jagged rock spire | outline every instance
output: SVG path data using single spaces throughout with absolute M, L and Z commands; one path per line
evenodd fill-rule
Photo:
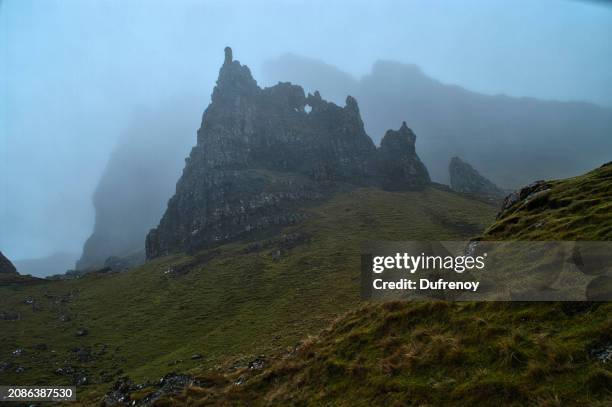
M 348 95 L 344 108 L 324 100 L 318 91 L 306 97 L 302 88 L 290 83 L 282 83 L 263 89 L 258 86 L 247 67 L 234 60 L 228 46 L 211 102 L 206 110 L 198 135 L 197 145 L 193 148 L 177 187 L 157 228 L 150 231 L 146 241 L 147 258 L 151 258 L 175 252 L 191 252 L 242 237 L 255 232 L 269 230 L 297 222 L 303 218 L 302 208 L 307 202 L 328 197 L 341 185 L 381 185 L 385 188 L 399 190 L 424 188 L 430 182 L 427 170 L 415 153 L 415 134 L 403 123 L 399 130 L 388 130 L 378 150 L 365 132 L 356 99 Z M 313 108 L 308 114 L 305 108 L 306 104 Z
M 248 67 L 233 59 L 233 53 L 231 47 L 226 47 L 223 64 L 220 69 L 218 79 L 212 95 L 213 105 L 223 106 L 226 105 L 236 105 L 236 98 L 249 97 L 256 95 L 260 90 Z
M 173 252 L 192 251 L 218 244 L 255 232 L 297 222 L 303 216 L 299 206 L 329 194 L 331 182 L 361 182 L 374 176 L 373 163 L 377 148 L 365 132 L 356 101 L 348 96 L 345 108 L 324 100 L 318 91 L 306 97 L 301 87 L 285 82 L 263 89 L 258 86 L 248 67 L 233 59 L 231 51 L 228 46 L 211 102 L 206 110 L 198 134 L 198 141 L 191 153 L 173 196 L 158 227 L 149 232 L 146 242 L 147 257 L 151 258 Z M 313 108 L 306 114 L 307 103 Z
M 381 141 L 381 145 L 378 152 L 378 167 L 382 180 L 383 188 L 391 190 L 422 189 L 431 182 L 427 169 L 418 156 L 415 148 L 416 136 L 404 121 L 398 130 L 388 130 Z
M 349 95 L 348 95 L 346 99 L 345 104 L 346 108 L 358 114 L 359 114 L 359 107 L 356 99 L 353 97 Z
M 411 129 L 407 126 L 405 121 L 403 121 L 401 127 L 397 130 L 388 130 L 381 141 L 381 149 L 391 151 L 391 150 L 403 152 L 415 153 L 415 148 L 416 136 Z
M 225 54 L 224 65 L 231 64 L 233 60 L 233 55 L 231 47 L 227 46 L 226 48 L 225 46 L 224 52 Z

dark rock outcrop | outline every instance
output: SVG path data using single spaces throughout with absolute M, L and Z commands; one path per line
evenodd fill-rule
M 522 188 L 507 195 L 502 202 L 501 208 L 497 215 L 497 219 L 498 219 L 506 215 L 508 211 L 517 206 L 517 207 L 522 203 L 528 202 L 540 194 L 545 193 L 550 190 L 551 186 L 550 182 L 547 182 L 543 180 L 538 180 Z
M 382 140 L 381 145 L 378 151 L 378 169 L 382 180 L 382 184 L 385 189 L 392 190 L 421 189 L 430 183 L 430 177 L 426 168 L 417 155 L 415 148 L 416 137 L 412 130 L 408 128 L 404 121 L 399 130 L 388 130 Z
M 458 192 L 483 198 L 493 201 L 501 200 L 506 194 L 503 190 L 499 188 L 493 183 L 483 176 L 469 164 L 463 161 L 458 157 L 453 157 L 450 162 L 449 166 L 450 184 L 452 190 Z
M 231 49 L 225 48 L 225 59 L 212 95 L 212 102 L 204 113 L 196 144 L 192 150 L 168 207 L 157 228 L 150 231 L 146 240 L 147 259 L 178 251 L 193 251 L 262 230 L 295 223 L 305 217 L 300 208 L 306 202 L 324 198 L 339 185 L 381 183 L 381 178 L 392 177 L 391 185 L 396 189 L 422 188 L 430 181 L 427 172 L 415 153 L 415 137 L 405 124 L 396 132 L 390 131 L 384 146 L 377 150 L 369 136 L 365 132 L 356 100 L 348 95 L 344 108 L 325 101 L 318 92 L 306 95 L 301 87 L 287 82 L 261 89 L 251 75 L 249 68 L 233 60 Z
M 1 251 L 0 253 L 0 274 L 18 274 L 18 273 L 15 267 L 10 260 L 3 255 Z
M 373 65 L 370 73 L 358 78 L 324 62 L 295 55 L 284 55 L 263 64 L 262 76 L 264 81 L 291 81 L 301 84 L 307 92 L 315 89 L 335 101 L 342 100 L 342 95 L 351 94 L 358 100 L 366 130 L 377 143 L 391 123 L 398 123 L 408 117 L 410 126 L 420 135 L 427 135 L 419 141 L 419 154 L 434 181 L 448 183 L 448 161 L 456 154 L 466 160 L 498 185 L 510 188 L 518 188 L 536 179 L 556 179 L 570 177 L 583 173 L 609 159 L 612 148 L 612 109 L 581 102 L 561 102 L 503 95 L 488 95 L 474 92 L 456 85 L 443 83 L 428 75 L 417 66 L 391 61 L 377 61 Z M 580 133 L 580 143 L 575 137 Z

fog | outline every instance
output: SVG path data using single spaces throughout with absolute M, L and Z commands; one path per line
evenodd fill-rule
M 235 58 L 248 65 L 262 86 L 279 80 L 263 74 L 266 62 L 288 53 L 323 61 L 358 79 L 369 73 L 376 60 L 388 60 L 417 65 L 430 77 L 480 93 L 535 97 L 548 100 L 581 101 L 612 107 L 612 8 L 603 3 L 555 0 L 531 1 L 310 1 L 51 1 L 4 0 L 0 5 L 0 250 L 12 260 L 44 257 L 59 252 L 73 253 L 76 261 L 96 222 L 92 198 L 116 145 L 138 150 L 138 144 L 120 141 L 135 127 L 134 118 L 158 118 L 154 128 L 170 129 L 150 136 L 182 140 L 174 154 L 186 156 L 192 144 L 223 58 L 223 47 L 231 45 Z M 167 104 L 187 100 L 193 101 L 177 135 L 170 124 L 175 116 Z M 182 159 L 173 171 L 181 172 Z

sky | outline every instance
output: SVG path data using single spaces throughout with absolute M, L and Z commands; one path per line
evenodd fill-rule
M 477 92 L 560 100 L 581 100 L 612 107 L 612 6 L 597 1 L 543 0 L 316 1 L 248 1 L 24 0 L 0 0 L 0 250 L 11 259 L 36 258 L 59 252 L 79 253 L 94 224 L 92 196 L 110 154 L 136 110 L 154 108 L 183 93 L 200 95 L 200 113 L 207 107 L 226 44 L 232 46 L 235 58 L 250 66 L 256 77 L 264 61 L 289 53 L 320 59 L 358 77 L 368 73 L 374 60 L 383 59 L 418 64 L 426 74 L 446 83 L 457 84 Z M 200 114 L 193 116 L 193 140 L 201 119 Z

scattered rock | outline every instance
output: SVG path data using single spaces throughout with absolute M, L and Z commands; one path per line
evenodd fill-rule
M 248 366 L 250 370 L 251 369 L 258 370 L 263 369 L 265 362 L 265 358 L 264 356 L 260 356 L 255 359 L 249 362 Z
M 173 373 L 164 376 L 157 382 L 148 382 L 140 384 L 135 384 L 132 380 L 127 377 L 122 377 L 114 383 L 112 390 L 106 394 L 102 402 L 102 406 L 114 406 L 119 404 L 140 405 L 154 405 L 156 400 L 165 395 L 177 394 L 187 387 L 192 385 L 201 386 L 205 384 L 192 376 Z M 135 392 L 140 392 L 138 400 L 132 399 L 131 394 Z M 143 398 L 142 393 L 143 389 L 150 390 Z
M 89 380 L 86 374 L 84 373 L 77 373 L 73 378 L 73 384 L 77 386 L 80 386 L 85 385 L 89 383 Z
M 12 353 L 12 355 L 16 357 L 21 356 L 25 353 L 25 350 L 21 348 L 16 348 Z
M 191 356 L 191 360 L 198 360 L 203 358 L 204 357 L 200 354 L 194 354 Z
M 54 373 L 58 375 L 70 375 L 74 374 L 75 370 L 74 368 L 70 366 L 65 366 L 67 367 L 62 367 L 55 370 Z
M 11 321 L 15 321 L 20 320 L 20 314 L 16 312 L 12 311 L 0 311 L 0 320 Z
M 593 349 L 590 353 L 594 357 L 603 363 L 607 363 L 612 361 L 612 343 L 607 344 L 607 345 Z
M 119 404 L 124 404 L 130 402 L 130 392 L 136 390 L 136 388 L 132 380 L 127 377 L 122 377 L 115 382 L 113 386 L 112 391 L 106 394 L 101 404 L 103 406 L 115 406 Z
M 88 330 L 84 328 L 77 329 L 76 336 L 81 337 L 88 335 Z

